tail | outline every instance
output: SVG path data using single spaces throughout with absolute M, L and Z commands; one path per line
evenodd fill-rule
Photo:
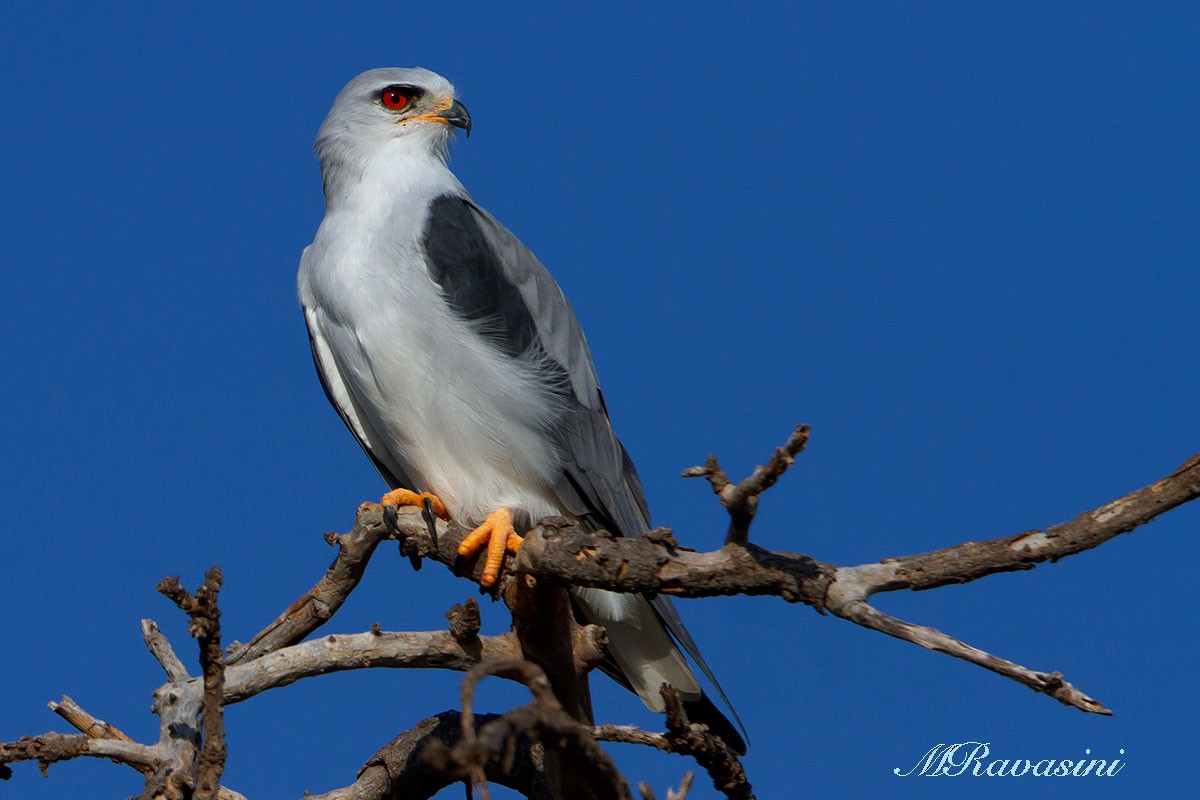
M 573 588 L 571 592 L 587 621 L 605 627 L 609 642 L 609 660 L 601 664 L 601 669 L 638 695 L 649 709 L 662 713 L 666 708 L 659 689 L 665 682 L 680 693 L 685 711 L 691 721 L 703 723 L 740 755 L 746 754 L 747 745 L 735 726 L 704 693 L 668 629 L 674 627 L 670 618 L 666 619 L 644 597 L 587 588 Z M 723 693 L 697 651 L 691 637 L 683 629 L 684 643 L 727 703 Z M 669 612 L 681 629 L 683 625 L 671 607 Z

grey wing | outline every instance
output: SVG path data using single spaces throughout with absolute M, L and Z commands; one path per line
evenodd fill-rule
M 346 384 L 336 360 L 321 330 L 318 311 L 305 307 L 304 312 L 314 364 L 320 381 L 327 398 L 390 488 L 414 488 L 414 484 L 385 449 L 373 443 L 382 441 Z
M 650 521 L 640 482 L 624 449 L 612 432 L 587 344 L 571 306 L 544 266 L 501 224 L 466 198 L 447 194 L 432 201 L 423 239 L 431 275 L 457 313 L 467 320 L 478 324 L 478 330 L 506 355 L 537 364 L 553 388 L 560 413 L 550 432 L 560 453 L 566 455 L 563 471 L 553 490 L 564 510 L 593 526 L 624 535 L 641 535 Z
M 538 359 L 552 372 L 564 408 L 551 432 L 563 457 L 562 471 L 552 489 L 562 507 L 594 530 L 603 529 L 622 536 L 639 536 L 650 527 L 650 516 L 640 480 L 630 457 L 613 432 L 587 344 L 573 309 L 547 270 L 517 238 L 489 214 L 463 197 L 448 195 L 433 201 L 424 238 L 432 274 L 456 309 L 467 319 L 487 319 L 492 325 L 484 329 L 500 349 L 511 356 Z M 668 597 L 658 596 L 649 600 L 660 620 L 702 670 L 728 706 L 728 700 Z
M 423 239 L 432 278 L 440 285 L 447 300 L 461 317 L 479 324 L 478 330 L 506 355 L 538 364 L 557 396 L 560 412 L 549 433 L 564 456 L 563 473 L 558 477 L 553 490 L 563 508 L 593 526 L 621 535 L 641 535 L 650 522 L 642 487 L 628 455 L 612 431 L 587 344 L 571 306 L 547 270 L 520 241 L 490 215 L 462 196 L 446 195 L 432 201 Z

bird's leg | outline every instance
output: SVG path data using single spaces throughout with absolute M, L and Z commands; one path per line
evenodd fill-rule
M 468 557 L 477 553 L 485 543 L 487 547 L 485 567 L 480 580 L 481 586 L 488 587 L 494 584 L 499 576 L 505 551 L 516 554 L 523 540 L 513 529 L 511 509 L 503 508 L 492 512 L 483 523 L 472 531 L 458 546 L 458 555 Z
M 448 521 L 450 517 L 442 501 L 432 493 L 424 492 L 419 493 L 403 488 L 397 488 L 384 495 L 380 502 L 381 505 L 413 506 L 419 508 L 424 508 L 427 500 L 431 510 L 437 517 Z

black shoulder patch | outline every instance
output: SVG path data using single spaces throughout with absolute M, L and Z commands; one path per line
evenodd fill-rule
M 478 323 L 478 330 L 503 352 L 516 358 L 526 352 L 536 339 L 535 322 L 517 286 L 509 282 L 498 255 L 485 237 L 475 210 L 467 200 L 451 195 L 443 195 L 432 202 L 423 234 L 423 244 L 428 257 L 431 277 L 441 286 L 447 303 L 463 319 Z

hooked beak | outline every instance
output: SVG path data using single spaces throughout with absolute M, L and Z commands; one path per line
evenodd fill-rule
M 469 113 L 464 105 L 456 99 L 446 109 L 439 112 L 436 116 L 453 126 L 464 130 L 469 138 L 472 125 Z

